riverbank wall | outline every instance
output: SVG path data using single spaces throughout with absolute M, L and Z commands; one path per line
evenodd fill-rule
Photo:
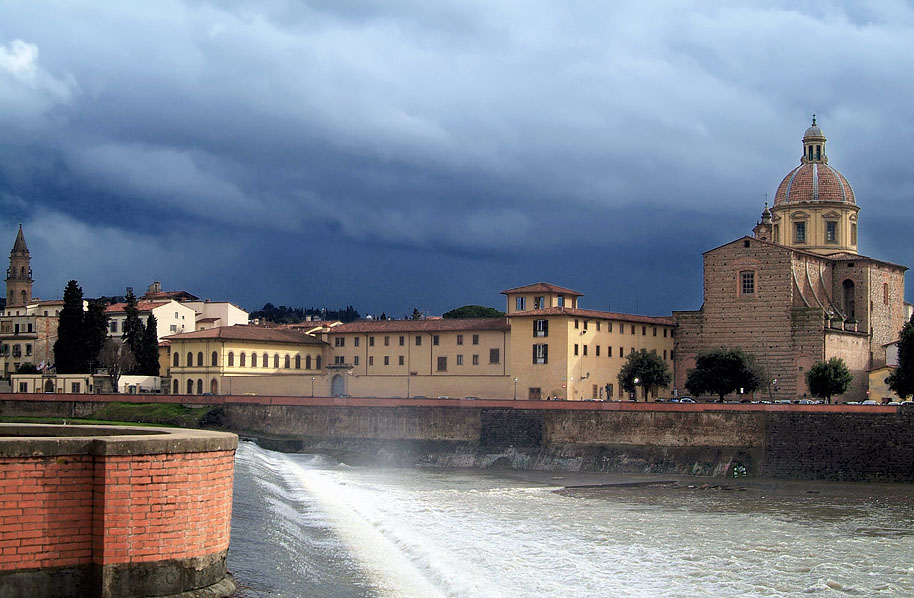
M 214 407 L 208 420 L 225 428 L 257 439 L 265 446 L 282 450 L 331 453 L 345 462 L 416 466 L 500 468 L 629 473 L 660 473 L 715 476 L 747 475 L 789 479 L 914 482 L 914 408 L 893 406 L 839 405 L 686 404 L 545 401 L 435 400 L 229 396 L 201 397 L 157 396 L 156 401 L 182 402 L 203 400 Z M 94 396 L 36 395 L 24 403 L 21 395 L 0 396 L 0 415 L 87 416 L 108 400 L 151 401 L 151 397 Z
M 51 598 L 90 597 L 143 598 L 153 596 L 230 596 L 236 587 L 226 573 L 226 561 L 230 532 L 234 459 L 238 436 L 219 432 L 138 427 L 16 424 L 0 424 L 0 598 L 39 596 Z

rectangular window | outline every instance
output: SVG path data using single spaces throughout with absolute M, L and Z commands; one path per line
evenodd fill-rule
M 667 351 L 665 348 L 663 351 L 663 359 L 666 360 L 667 358 Z
M 354 346 L 358 347 L 359 345 L 360 347 L 360 337 L 354 337 L 353 342 Z
M 25 355 L 27 356 L 31 356 L 32 354 L 32 345 L 30 344 L 26 344 L 25 347 Z
M 516 298 L 516 309 L 517 311 L 521 311 L 525 310 L 526 300 L 525 302 L 525 297 L 521 296 L 517 297 Z
M 611 383 L 607 384 L 606 385 L 606 393 L 607 399 L 610 399 L 613 395 L 614 385 Z
M 472 337 L 472 344 L 474 345 L 478 345 L 479 343 L 479 335 L 477 334 L 473 334 Z
M 334 346 L 337 347 L 344 347 L 345 345 L 345 338 L 343 337 L 335 337 L 334 342 Z
M 533 344 L 533 364 L 548 364 L 548 345 L 544 344 Z
M 437 371 L 447 371 L 447 357 L 441 356 L 437 358 Z
M 384 365 L 387 366 L 389 365 L 389 356 L 384 355 Z
M 543 296 L 539 296 L 534 298 L 534 309 L 543 309 L 545 306 L 544 298 Z
M 404 356 L 400 355 L 398 359 L 398 362 L 400 366 L 403 366 L 405 362 L 404 359 L 405 359 Z
M 548 337 L 548 320 L 534 320 L 533 325 L 533 337 Z
M 741 284 L 740 291 L 742 295 L 754 295 L 755 291 L 754 277 L 755 271 L 745 271 L 740 273 Z
M 438 346 L 440 340 L 439 335 L 433 335 L 433 344 L 434 346 Z
M 542 396 L 541 387 L 529 387 L 528 392 L 528 400 L 542 400 Z
M 479 365 L 479 356 L 478 354 L 474 354 L 473 356 L 472 354 L 472 365 Z
M 837 222 L 833 221 L 826 221 L 825 241 L 828 243 L 837 243 Z
M 368 359 L 368 364 L 369 366 L 373 366 L 374 364 L 374 360 L 373 356 L 369 356 Z
M 588 345 L 584 344 L 583 347 L 583 355 L 586 356 L 588 355 Z
M 601 324 L 598 320 L 596 323 L 598 333 L 601 329 Z
M 630 332 L 633 336 L 634 335 L 636 334 L 635 325 L 631 325 L 631 329 Z
M 353 363 L 353 365 L 358 366 L 359 364 L 359 356 L 354 356 Z
M 607 331 L 611 333 L 613 330 L 613 323 L 611 322 L 607 322 Z
M 596 345 L 596 356 L 599 357 L 600 355 L 600 346 L 598 345 Z
M 118 331 L 118 321 L 116 320 L 112 320 L 110 326 L 110 328 L 112 333 L 117 333 Z
M 415 338 L 415 345 L 417 346 L 421 346 L 422 342 L 422 338 L 421 335 L 416 335 Z
M 337 365 L 344 365 L 345 363 L 345 357 L 343 356 L 334 356 L 334 364 Z
M 33 325 L 32 323 L 28 323 L 27 326 L 27 331 L 28 333 L 32 333 L 33 331 Z
M 456 338 L 456 344 L 459 345 L 463 345 L 463 336 L 462 334 L 458 334 Z
M 405 336 L 401 335 L 399 337 L 399 346 L 405 346 Z
M 574 354 L 575 356 L 579 355 L 579 346 L 578 344 L 574 344 Z
M 28 386 L 27 382 L 19 382 L 19 392 L 22 393 L 27 393 L 28 391 Z
M 369 340 L 369 347 L 374 347 L 375 339 L 373 336 L 370 336 L 368 340 Z
M 652 334 L 655 338 L 657 335 L 657 329 L 655 325 L 653 328 L 652 326 Z
M 667 336 L 668 330 L 664 328 L 663 331 L 663 337 L 666 338 L 667 338 Z
M 463 355 L 457 355 L 456 358 L 456 365 L 459 366 L 463 365 Z
M 851 244 L 856 246 L 857 244 L 857 226 L 854 222 L 851 225 Z
M 80 393 L 80 383 L 78 382 L 72 382 L 71 385 L 71 393 L 76 394 Z
M 574 327 L 575 329 L 579 329 L 579 321 L 580 320 L 576 319 L 574 321 Z
M 558 295 L 557 298 L 557 306 L 560 307 L 564 307 L 565 303 L 563 295 Z
M 646 326 L 642 326 L 642 336 L 646 336 Z
M 624 357 L 624 347 L 619 346 L 619 356 L 620 358 Z
M 588 321 L 586 320 L 584 320 L 583 324 L 583 328 L 585 331 L 588 330 Z
M 795 243 L 806 243 L 806 222 L 794 222 Z
M 496 348 L 490 349 L 490 353 L 489 364 L 496 364 L 500 363 L 500 349 Z
M 172 324 L 171 326 L 170 324 L 169 331 L 172 332 L 176 332 L 177 330 L 177 326 L 176 324 Z
M 384 336 L 384 346 L 389 346 L 390 344 L 390 336 Z

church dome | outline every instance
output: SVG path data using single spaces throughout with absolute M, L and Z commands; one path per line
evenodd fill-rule
M 823 132 L 817 125 L 814 114 L 811 126 L 807 129 L 803 137 L 803 154 L 801 158 L 801 164 L 785 176 L 777 190 L 774 202 L 775 207 L 787 204 L 795 204 L 803 202 L 832 202 L 856 205 L 854 192 L 844 175 L 828 165 L 828 160 L 825 150 L 826 139 Z

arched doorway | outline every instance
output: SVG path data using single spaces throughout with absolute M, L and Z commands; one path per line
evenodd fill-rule
M 848 320 L 856 320 L 855 313 L 855 286 L 853 281 L 848 279 L 843 282 L 843 301 L 845 314 Z
M 217 381 L 214 377 L 211 381 L 210 386 L 210 392 L 214 395 L 218 394 L 218 385 Z
M 44 389 L 45 393 L 53 393 L 54 391 L 54 386 L 53 382 L 50 379 L 45 382 Z
M 331 396 L 338 396 L 345 393 L 345 381 L 343 375 L 337 374 L 333 376 L 331 384 Z

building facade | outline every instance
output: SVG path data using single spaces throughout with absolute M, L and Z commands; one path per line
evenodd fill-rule
M 905 267 L 861 255 L 857 252 L 857 219 L 859 211 L 854 193 L 845 177 L 826 163 L 825 136 L 814 120 L 803 136 L 802 164 L 787 174 L 779 186 L 771 209 L 766 205 L 753 234 L 704 253 L 704 301 L 700 310 L 673 312 L 678 326 L 676 340 L 675 385 L 682 388 L 699 352 L 736 345 L 754 356 L 765 370 L 765 384 L 760 394 L 766 398 L 798 399 L 809 395 L 804 376 L 814 363 L 836 357 L 844 359 L 854 378 L 845 400 L 864 400 L 868 389 L 868 371 L 886 365 L 885 345 L 896 339 L 905 319 L 904 286 Z

